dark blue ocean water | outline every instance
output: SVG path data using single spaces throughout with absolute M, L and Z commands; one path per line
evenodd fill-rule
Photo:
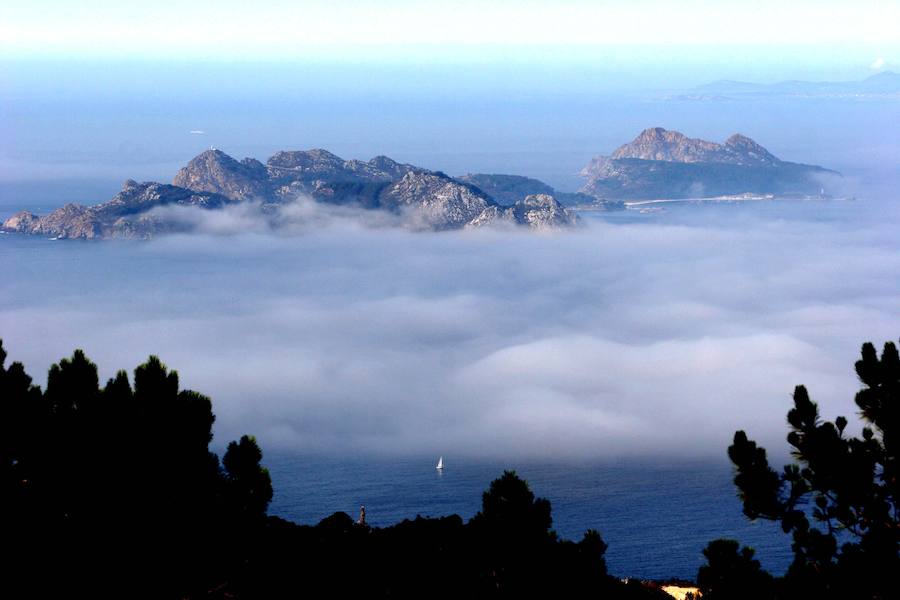
M 482 492 L 506 469 L 513 469 L 528 481 L 535 494 L 551 500 L 554 529 L 564 538 L 578 540 L 587 528 L 598 529 L 609 546 L 606 556 L 609 571 L 615 575 L 645 578 L 694 578 L 703 561 L 702 550 L 713 538 L 730 537 L 754 548 L 764 567 L 775 573 L 783 573 L 790 561 L 790 541 L 777 524 L 764 521 L 750 522 L 743 516 L 732 482 L 731 466 L 725 461 L 665 462 L 634 459 L 616 462 L 590 463 L 481 462 L 459 461 L 446 455 L 443 474 L 435 470 L 436 457 L 385 459 L 341 458 L 270 453 L 264 458 L 272 476 L 275 494 L 269 513 L 309 525 L 338 510 L 356 517 L 360 505 L 366 505 L 368 523 L 384 527 L 410 517 L 458 514 L 467 520 L 479 510 Z

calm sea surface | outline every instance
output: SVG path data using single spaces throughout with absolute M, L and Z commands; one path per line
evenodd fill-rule
M 731 466 L 724 461 L 666 463 L 632 460 L 594 464 L 515 463 L 458 461 L 446 455 L 443 474 L 435 471 L 436 456 L 385 460 L 341 459 L 268 453 L 265 459 L 276 491 L 269 513 L 310 525 L 334 512 L 343 510 L 355 518 L 364 503 L 370 525 L 386 526 L 417 515 L 438 516 L 456 513 L 468 520 L 479 510 L 482 492 L 506 469 L 512 469 L 528 481 L 535 494 L 552 501 L 553 528 L 564 538 L 578 540 L 587 528 L 598 529 L 609 546 L 606 555 L 609 571 L 615 575 L 648 578 L 694 578 L 703 561 L 702 550 L 713 538 L 730 537 L 754 548 L 764 567 L 775 573 L 783 573 L 790 561 L 790 540 L 775 523 L 761 521 L 752 523 L 743 517 L 732 481 Z

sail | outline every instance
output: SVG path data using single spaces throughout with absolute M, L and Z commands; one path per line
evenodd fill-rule
M 443 462 L 442 455 L 439 459 L 439 460 L 436 467 L 438 469 L 443 469 Z

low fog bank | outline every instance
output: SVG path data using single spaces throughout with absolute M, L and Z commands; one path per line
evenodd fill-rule
M 331 204 L 316 201 L 310 197 L 301 194 L 289 201 L 278 204 L 267 204 L 254 200 L 231 204 L 214 210 L 193 206 L 170 205 L 154 208 L 146 214 L 175 231 L 183 233 L 232 236 L 245 234 L 291 236 L 303 235 L 326 229 L 342 230 L 347 233 L 360 229 L 406 228 L 419 231 L 427 230 L 421 214 L 411 208 L 395 212 L 384 210 L 364 208 L 357 203 Z
M 0 246 L 8 266 L 0 292 L 0 334 L 12 360 L 21 360 L 41 384 L 50 364 L 81 346 L 106 376 L 135 366 L 153 352 L 180 372 L 183 385 L 212 396 L 217 417 L 216 441 L 219 445 L 244 432 L 256 434 L 264 448 L 315 452 L 600 459 L 625 455 L 722 457 L 735 429 L 742 428 L 777 452 L 784 452 L 785 418 L 794 385 L 804 382 L 828 419 L 842 413 L 854 420 L 853 395 L 858 388 L 852 369 L 862 341 L 882 342 L 900 337 L 900 212 L 896 203 L 871 201 L 682 208 L 619 224 L 589 217 L 578 231 L 551 235 L 493 231 L 431 234 L 362 226 L 341 218 L 316 221 L 299 236 L 272 235 L 257 228 L 236 234 L 232 221 L 202 224 L 207 234 L 166 237 L 153 242 L 77 243 L 2 236 Z

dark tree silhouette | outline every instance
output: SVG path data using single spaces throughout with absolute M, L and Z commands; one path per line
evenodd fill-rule
M 774 597 L 774 582 L 772 577 L 761 569 L 759 561 L 753 558 L 754 550 L 747 547 L 740 548 L 737 541 L 725 539 L 712 541 L 702 552 L 708 563 L 699 569 L 697 583 L 705 600 L 766 600 Z
M 273 494 L 271 479 L 267 469 L 261 466 L 262 453 L 254 437 L 245 435 L 237 442 L 230 442 L 222 461 L 226 475 L 227 497 L 232 504 L 232 512 L 248 520 L 258 520 L 265 517 L 266 511 Z
M 10 571 L 9 585 L 28 597 L 90 589 L 94 596 L 178 597 L 202 591 L 219 576 L 214 570 L 224 561 L 225 540 L 234 535 L 236 522 L 263 518 L 272 493 L 268 473 L 260 465 L 261 453 L 252 438 L 244 437 L 232 449 L 229 468 L 222 469 L 215 454 L 209 451 L 214 418 L 209 397 L 179 388 L 178 376 L 153 355 L 134 371 L 134 389 L 122 370 L 101 389 L 96 366 L 79 350 L 50 368 L 45 392 L 32 384 L 20 362 L 5 366 L 6 354 L 0 341 L 0 480 L 2 495 L 0 537 L 17 549 Z
M 837 417 L 833 422 L 822 420 L 805 387 L 798 385 L 793 394 L 793 406 L 787 417 L 791 430 L 787 438 L 796 461 L 778 473 L 769 466 L 765 451 L 741 431 L 736 432 L 728 453 L 736 468 L 735 482 L 743 502 L 743 512 L 752 519 L 761 518 L 779 521 L 784 531 L 792 534 L 795 558 L 784 581 L 783 595 L 787 597 L 848 598 L 888 598 L 895 593 L 895 576 L 900 570 L 900 509 L 898 505 L 898 446 L 900 442 L 900 359 L 895 344 L 887 342 L 880 358 L 871 342 L 864 344 L 855 368 L 863 387 L 854 397 L 864 424 L 860 437 L 846 435 L 847 418 Z
M 606 546 L 598 533 L 590 529 L 579 543 L 559 539 L 552 530 L 551 503 L 534 496 L 527 483 L 508 470 L 483 495 L 482 510 L 466 524 L 460 516 L 407 520 L 385 529 L 356 524 L 346 513 L 336 513 L 311 528 L 266 515 L 273 491 L 269 473 L 262 465 L 262 452 L 252 436 L 229 443 L 221 463 L 209 449 L 214 419 L 210 398 L 180 388 L 178 375 L 153 356 L 134 370 L 133 385 L 123 370 L 100 388 L 97 368 L 80 350 L 51 367 L 45 392 L 33 384 L 20 362 L 6 366 L 6 354 L 0 341 L 0 540 L 8 557 L 0 581 L 0 597 L 39 598 L 53 597 L 279 599 L 287 597 L 458 598 L 594 597 L 614 599 L 666 597 L 634 581 L 626 585 L 607 575 L 604 557 Z
M 530 590 L 535 593 L 546 579 L 541 574 L 550 568 L 550 553 L 557 536 L 549 529 L 552 524 L 550 502 L 541 498 L 536 498 L 525 481 L 516 476 L 515 471 L 505 471 L 501 477 L 491 482 L 489 489 L 483 494 L 481 511 L 475 515 L 471 522 L 474 535 L 478 538 L 482 565 L 480 587 L 487 589 L 494 589 L 505 595 L 518 595 Z
M 506 596 L 577 594 L 590 590 L 601 590 L 608 586 L 604 556 L 607 547 L 597 531 L 589 530 L 579 544 L 560 540 L 552 529 L 551 505 L 548 500 L 535 497 L 526 481 L 518 477 L 514 471 L 505 471 L 501 477 L 493 481 L 483 495 L 481 511 L 474 516 L 470 523 L 472 533 L 477 539 L 475 547 L 479 549 L 480 571 L 479 589 Z
M 492 481 L 482 498 L 482 509 L 474 518 L 474 522 L 481 525 L 505 538 L 525 538 L 539 540 L 553 540 L 555 535 L 550 529 L 552 523 L 550 502 L 545 499 L 536 498 L 527 483 L 516 475 L 515 471 L 505 471 L 501 477 Z

